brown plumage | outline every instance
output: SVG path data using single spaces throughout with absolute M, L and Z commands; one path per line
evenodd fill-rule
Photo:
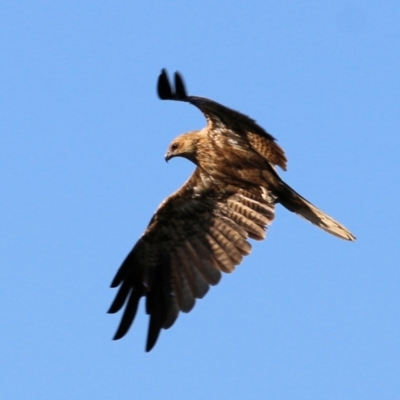
M 119 339 L 126 334 L 134 320 L 140 298 L 146 297 L 146 311 L 150 317 L 146 351 L 150 351 L 155 344 L 161 329 L 171 328 L 180 311 L 188 312 L 193 308 L 196 298 L 202 298 L 207 292 L 210 285 L 216 285 L 221 277 L 221 272 L 231 272 L 251 250 L 248 238 L 264 240 L 266 227 L 273 221 L 275 203 L 279 203 L 331 234 L 346 240 L 355 240 L 354 236 L 343 226 L 311 204 L 282 181 L 275 171 L 274 165 L 286 170 L 287 160 L 283 151 L 274 138 L 247 116 L 207 99 L 193 96 L 187 96 L 182 78 L 175 72 L 175 92 L 171 86 L 164 69 L 158 80 L 158 94 L 161 99 L 184 101 L 193 104 L 203 112 L 207 121 L 207 126 L 201 130 L 183 134 L 172 142 L 165 157 L 167 161 L 176 156 L 185 157 L 197 165 L 194 173 L 180 189 L 165 200 L 158 208 L 145 232 L 129 254 L 118 271 L 111 285 L 120 288 L 108 312 L 114 313 L 125 307 L 122 318 L 114 339 Z

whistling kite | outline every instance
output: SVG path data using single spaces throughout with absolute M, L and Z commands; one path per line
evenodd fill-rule
M 119 289 L 108 313 L 115 313 L 124 307 L 123 315 L 114 339 L 119 339 L 126 334 L 134 320 L 140 298 L 146 297 L 146 311 L 150 317 L 146 351 L 150 351 L 156 343 L 161 328 L 167 329 L 173 325 L 180 311 L 188 312 L 193 308 L 196 298 L 202 298 L 207 292 L 210 285 L 216 285 L 221 277 L 221 272 L 231 272 L 251 250 L 248 238 L 259 240 L 265 239 L 266 227 L 273 221 L 275 204 L 279 203 L 289 210 L 301 216 L 326 231 L 340 238 L 352 241 L 356 238 L 342 225 L 317 208 L 284 183 L 275 171 L 275 165 L 285 170 L 287 161 L 284 152 L 272 136 L 247 116 L 205 98 L 187 95 L 181 76 L 175 72 L 175 90 L 171 85 L 164 69 L 158 79 L 158 94 L 161 99 L 188 102 L 199 108 L 206 117 L 207 126 L 203 129 L 186 133 L 172 141 L 165 157 L 166 161 L 177 156 L 185 157 L 196 165 L 194 173 L 180 189 L 163 201 L 152 218 L 145 232 L 128 255 L 112 281 L 111 287 Z

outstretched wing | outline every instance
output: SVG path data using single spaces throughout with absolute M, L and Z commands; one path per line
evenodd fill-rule
M 140 298 L 146 297 L 146 312 L 150 315 L 146 351 L 150 351 L 157 341 L 161 328 L 167 329 L 173 325 L 180 311 L 188 312 L 193 308 L 196 298 L 201 298 L 207 293 L 210 285 L 216 285 L 221 277 L 221 271 L 229 273 L 242 261 L 242 257 L 250 253 L 251 247 L 247 240 L 249 237 L 258 240 L 264 239 L 266 226 L 270 224 L 274 217 L 274 206 L 260 190 L 252 188 L 250 192 L 228 186 L 224 192 L 218 191 L 214 188 L 203 189 L 200 169 L 196 169 L 190 179 L 176 192 L 165 200 L 159 207 L 143 235 L 126 258 L 112 282 L 111 287 L 120 287 L 108 313 L 115 313 L 124 308 L 122 319 L 113 339 L 119 339 L 126 334 L 134 320 Z
M 287 167 L 287 160 L 284 151 L 276 142 L 274 137 L 268 133 L 252 119 L 245 115 L 206 98 L 195 96 L 188 96 L 186 92 L 183 80 L 179 73 L 175 71 L 175 91 L 170 83 L 165 69 L 163 69 L 159 77 L 157 89 L 159 97 L 164 100 L 172 100 L 189 102 L 201 110 L 206 118 L 210 131 L 229 130 L 244 137 L 252 148 L 269 162 L 273 165 L 277 165 L 285 171 Z

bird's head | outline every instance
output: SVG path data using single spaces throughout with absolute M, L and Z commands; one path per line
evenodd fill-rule
M 199 136 L 199 131 L 193 131 L 181 135 L 174 139 L 169 146 L 167 152 L 164 159 L 168 162 L 171 158 L 179 156 L 187 159 L 191 161 L 197 165 L 197 147 Z

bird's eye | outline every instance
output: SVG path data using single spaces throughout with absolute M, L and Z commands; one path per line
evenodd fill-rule
M 171 150 L 173 151 L 177 150 L 178 146 L 178 144 L 177 143 L 173 143 L 171 146 Z

